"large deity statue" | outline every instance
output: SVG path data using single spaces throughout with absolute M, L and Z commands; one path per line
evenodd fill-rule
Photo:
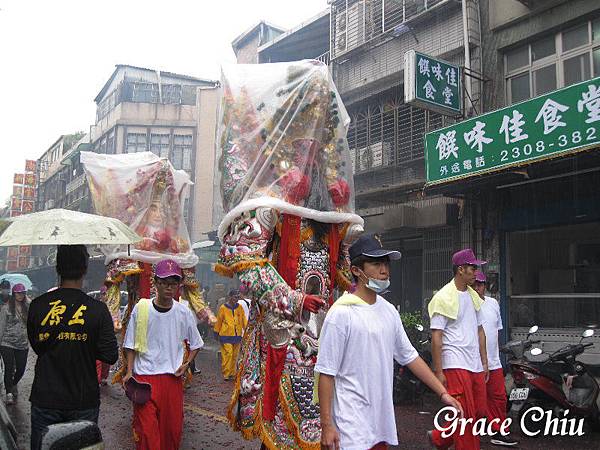
M 352 170 L 346 137 L 349 119 L 326 66 L 316 61 L 301 61 L 290 63 L 230 66 L 222 71 L 223 96 L 218 133 L 218 189 L 223 215 L 218 231 L 222 245 L 216 271 L 227 276 L 238 275 L 243 293 L 252 300 L 249 325 L 243 339 L 234 391 L 228 412 L 230 423 L 248 439 L 259 438 L 267 449 L 315 449 L 320 447 L 320 429 L 319 406 L 313 402 L 313 384 L 319 334 L 326 312 L 337 294 L 350 285 L 347 248 L 362 231 L 363 220 L 354 213 Z
M 140 298 L 149 298 L 154 295 L 153 272 L 155 264 L 164 259 L 175 260 L 182 268 L 184 277 L 179 295 L 188 301 L 191 308 L 201 320 L 213 321 L 215 317 L 203 301 L 195 275 L 195 266 L 199 260 L 192 250 L 188 231 L 183 216 L 183 202 L 191 183 L 187 173 L 173 168 L 169 161 L 148 152 L 129 154 L 107 155 L 81 151 L 81 160 L 85 169 L 95 212 L 101 215 L 117 218 L 133 228 L 143 239 L 129 248 L 125 246 L 101 246 L 106 257 L 107 273 L 105 284 L 107 288 L 106 303 L 112 315 L 116 329 L 125 328 L 132 308 Z M 120 318 L 121 283 L 127 282 L 129 304 L 124 318 Z M 123 358 L 121 367 L 113 381 L 118 381 L 125 368 Z

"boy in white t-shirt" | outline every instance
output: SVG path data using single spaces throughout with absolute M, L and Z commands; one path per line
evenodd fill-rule
M 136 450 L 173 449 L 179 448 L 182 434 L 183 420 L 183 376 L 203 344 L 202 340 L 196 326 L 196 319 L 189 307 L 173 300 L 182 279 L 182 271 L 178 264 L 171 260 L 161 260 L 155 267 L 156 298 L 140 300 L 133 309 L 128 325 L 123 345 L 127 359 L 127 372 L 123 379 L 123 386 L 133 376 L 138 382 L 151 384 L 151 399 L 143 404 L 134 404 L 133 426 Z M 188 342 L 190 351 L 184 362 L 184 341 Z
M 366 235 L 359 238 L 350 248 L 351 270 L 357 284 L 355 294 L 345 294 L 334 303 L 327 315 L 322 328 L 315 372 L 319 372 L 319 385 L 318 389 L 322 432 L 321 445 L 323 449 L 363 450 L 368 449 L 386 449 L 388 445 L 398 445 L 392 397 L 393 373 L 393 359 L 406 366 L 448 404 L 462 411 L 459 403 L 451 397 L 410 343 L 396 309 L 382 297 L 376 294 L 385 292 L 389 284 L 389 260 L 400 258 L 400 252 L 383 249 L 380 241 L 372 236 Z
M 428 306 L 432 336 L 432 358 L 437 378 L 447 388 L 449 393 L 461 403 L 464 409 L 465 418 L 473 420 L 466 425 L 464 433 L 456 432 L 444 438 L 440 429 L 427 432 L 431 442 L 436 448 L 445 449 L 453 445 L 460 450 L 479 450 L 479 437 L 473 433 L 473 422 L 487 415 L 485 383 L 488 375 L 488 366 L 485 335 L 482 325 L 482 318 L 480 311 L 482 302 L 477 293 L 469 286 L 475 282 L 475 272 L 478 266 L 487 263 L 477 259 L 471 249 L 464 249 L 454 254 L 452 258 L 454 278 L 434 295 Z
M 486 337 L 486 344 L 489 373 L 489 378 L 486 384 L 487 402 L 487 416 L 491 423 L 491 428 L 495 433 L 499 433 L 500 429 L 500 425 L 506 418 L 506 413 L 507 399 L 504 381 L 504 375 L 499 353 L 498 336 L 499 332 L 503 327 L 499 304 L 494 298 L 485 295 L 487 277 L 482 271 L 477 270 L 475 274 L 475 282 L 472 287 L 479 295 L 483 302 L 480 311 L 482 318 L 482 325 L 484 329 Z M 492 438 L 491 443 L 495 445 L 508 446 L 515 446 L 519 443 L 508 436 L 505 437 L 498 434 Z

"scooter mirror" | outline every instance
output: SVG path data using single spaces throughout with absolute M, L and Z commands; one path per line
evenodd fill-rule
M 529 334 L 533 334 L 537 332 L 539 328 L 537 325 L 532 326 L 529 330 L 528 333 Z
M 536 348 L 531 349 L 530 353 L 534 356 L 538 356 L 542 354 L 544 352 L 541 349 L 536 347 Z
M 416 329 L 420 332 L 421 332 L 425 329 L 424 328 L 421 324 L 417 324 L 419 325 L 416 325 Z
M 594 330 L 590 329 L 586 329 L 582 334 L 582 337 L 585 338 L 591 337 L 595 335 Z

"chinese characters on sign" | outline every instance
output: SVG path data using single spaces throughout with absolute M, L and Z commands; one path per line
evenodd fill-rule
M 448 115 L 456 116 L 462 114 L 462 96 L 460 67 L 411 50 L 404 55 L 405 93 L 405 102 L 414 104 L 425 109 L 430 109 Z
M 15 217 L 34 212 L 35 208 L 36 184 L 37 181 L 36 176 L 37 161 L 33 160 L 25 160 L 25 173 L 15 173 L 13 180 L 13 193 L 11 200 L 10 216 Z M 27 253 L 18 252 L 16 248 L 17 253 L 10 256 L 6 263 L 6 270 L 11 271 L 25 269 L 29 267 L 31 262 L 31 252 Z
M 517 104 L 429 133 L 425 136 L 425 154 L 427 178 L 427 184 L 434 184 L 526 163 L 560 153 L 564 153 L 600 144 L 600 78 L 596 78 Z

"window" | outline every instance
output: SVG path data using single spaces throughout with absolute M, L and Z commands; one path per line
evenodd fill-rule
M 132 85 L 132 102 L 151 103 L 158 103 L 159 95 L 158 84 L 154 83 L 142 82 L 133 82 Z
M 185 170 L 189 172 L 192 170 L 192 135 L 180 135 L 174 134 L 174 142 L 172 164 L 177 169 L 181 169 Z
M 127 133 L 126 152 L 129 153 L 143 152 L 147 150 L 146 141 L 147 136 L 146 133 Z
M 169 158 L 170 140 L 170 133 L 162 134 L 156 134 L 152 133 L 150 143 L 150 151 L 156 155 L 165 158 Z
M 106 153 L 109 154 L 115 154 L 116 147 L 115 146 L 115 133 L 113 128 L 108 135 L 106 147 Z
M 544 37 L 535 41 L 505 53 L 505 68 L 507 104 L 518 102 L 560 88 L 595 77 L 600 76 L 600 18 L 590 22 L 583 23 L 554 35 Z
M 162 102 L 165 104 L 182 104 L 182 85 L 175 85 L 169 84 L 162 86 Z

